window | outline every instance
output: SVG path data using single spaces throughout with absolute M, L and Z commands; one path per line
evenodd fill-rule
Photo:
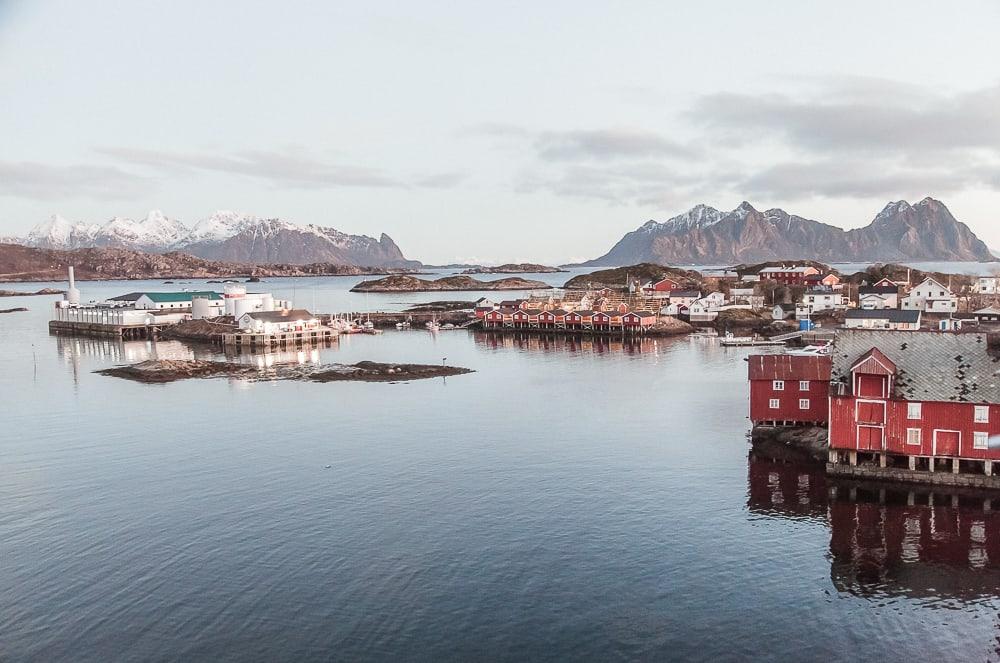
M 907 444 L 912 445 L 921 445 L 921 429 L 916 429 L 911 428 L 907 430 Z
M 778 409 L 780 406 L 780 400 L 778 399 L 770 399 L 769 404 L 770 409 Z
M 981 431 L 977 431 L 973 433 L 973 448 L 983 450 L 988 449 L 988 433 Z
M 773 383 L 773 390 L 776 391 L 783 391 L 784 389 L 784 381 L 780 380 L 774 380 Z
M 799 384 L 799 390 L 802 391 L 809 391 L 810 386 L 810 382 L 808 381 L 800 381 Z
M 802 410 L 808 410 L 810 407 L 810 400 L 808 399 L 799 399 L 799 409 Z
M 907 408 L 907 419 L 921 419 L 921 403 L 908 403 Z
M 989 423 L 989 406 L 981 405 L 976 405 L 974 413 L 974 423 Z

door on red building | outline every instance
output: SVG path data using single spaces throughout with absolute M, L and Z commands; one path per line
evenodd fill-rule
M 860 424 L 884 424 L 885 420 L 885 403 L 880 401 L 865 401 L 859 400 L 856 404 L 856 421 Z
M 865 375 L 863 374 L 858 376 L 858 396 L 863 397 L 872 397 L 879 398 L 884 397 L 885 385 L 886 377 L 881 375 Z
M 883 447 L 883 428 L 879 427 L 859 425 L 857 428 L 857 446 L 858 450 L 867 451 L 880 451 Z
M 941 456 L 959 456 L 960 434 L 958 431 L 938 430 L 934 430 L 934 455 Z

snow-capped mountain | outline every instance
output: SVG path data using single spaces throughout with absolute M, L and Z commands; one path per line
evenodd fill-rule
M 154 253 L 180 251 L 207 259 L 246 263 L 279 263 L 304 264 L 321 262 L 370 267 L 420 267 L 420 262 L 407 260 L 393 240 L 384 234 L 378 239 L 362 235 L 350 235 L 331 228 L 313 225 L 300 226 L 281 219 L 263 219 L 250 215 L 229 211 L 219 211 L 189 227 L 155 209 L 139 220 L 121 217 L 115 217 L 102 224 L 70 221 L 58 214 L 38 225 L 16 242 L 29 246 L 54 249 L 69 249 L 93 247 L 112 247 L 133 249 Z

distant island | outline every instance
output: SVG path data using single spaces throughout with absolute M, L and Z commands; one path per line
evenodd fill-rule
M 411 273 L 415 270 L 401 268 L 367 267 L 329 263 L 299 264 L 272 263 L 266 264 L 250 264 L 208 260 L 178 252 L 160 254 L 120 248 L 86 248 L 70 250 L 45 249 L 0 243 L 0 282 L 61 281 L 65 279 L 67 266 L 74 265 L 79 280 L 191 279 L 316 276 L 322 275 L 339 276 L 380 275 L 398 273 Z
M 446 277 L 434 280 L 423 279 L 409 275 L 394 275 L 381 279 L 361 282 L 352 288 L 352 292 L 412 292 L 435 291 L 483 291 L 506 290 L 532 290 L 549 289 L 553 287 L 543 282 L 518 278 L 508 278 L 491 281 L 484 281 L 462 275 Z
M 604 255 L 578 266 L 597 267 L 645 263 L 696 265 L 720 265 L 788 259 L 804 256 L 826 262 L 859 262 L 970 261 L 989 262 L 998 260 L 967 225 L 956 220 L 942 202 L 928 197 L 912 205 L 905 201 L 891 202 L 866 226 L 849 230 L 790 214 L 780 209 L 757 210 L 747 201 L 728 213 L 705 205 L 699 205 L 664 222 L 650 221 L 626 235 Z
M 560 268 L 531 263 L 509 263 L 497 266 L 478 266 L 464 270 L 461 274 L 509 274 L 532 273 L 554 273 L 565 272 L 566 270 Z

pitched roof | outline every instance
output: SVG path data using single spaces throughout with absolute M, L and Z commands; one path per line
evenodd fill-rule
M 858 291 L 859 295 L 870 294 L 898 294 L 899 289 L 897 285 L 889 286 L 880 286 L 875 285 L 871 286 L 859 286 Z
M 911 400 L 975 402 L 1000 402 L 1000 362 L 988 354 L 986 334 L 951 334 L 947 333 L 870 330 L 839 330 L 831 354 L 833 361 L 831 379 L 850 385 L 850 370 L 862 356 L 876 348 L 897 366 L 896 395 Z
M 114 297 L 108 299 L 108 301 L 122 301 L 133 302 L 139 299 L 142 295 L 147 293 L 141 292 L 133 292 Z
M 294 310 L 270 311 L 256 311 L 243 314 L 254 320 L 265 322 L 300 321 L 313 319 L 314 317 L 308 310 L 302 309 L 292 309 Z
M 1000 314 L 1000 309 L 993 306 L 987 306 L 987 307 L 974 311 L 973 314 L 991 314 L 993 315 Z
M 219 293 L 212 291 L 198 291 L 194 292 L 150 292 L 140 293 L 156 303 L 177 302 L 183 302 L 192 300 L 195 296 L 206 297 L 213 300 L 220 300 L 224 297 Z
M 749 380 L 819 380 L 826 381 L 830 379 L 831 362 L 830 357 L 821 355 L 812 356 L 781 354 L 760 354 L 748 356 Z
M 672 298 L 676 297 L 679 298 L 684 298 L 688 297 L 701 298 L 701 293 L 697 290 L 674 290 L 670 293 Z
M 794 312 L 796 309 L 796 304 L 790 303 L 779 303 L 775 304 L 775 308 L 779 308 L 785 312 Z
M 881 309 L 850 309 L 845 314 L 845 319 L 868 319 L 885 320 L 896 323 L 919 323 L 921 311 L 917 310 Z

